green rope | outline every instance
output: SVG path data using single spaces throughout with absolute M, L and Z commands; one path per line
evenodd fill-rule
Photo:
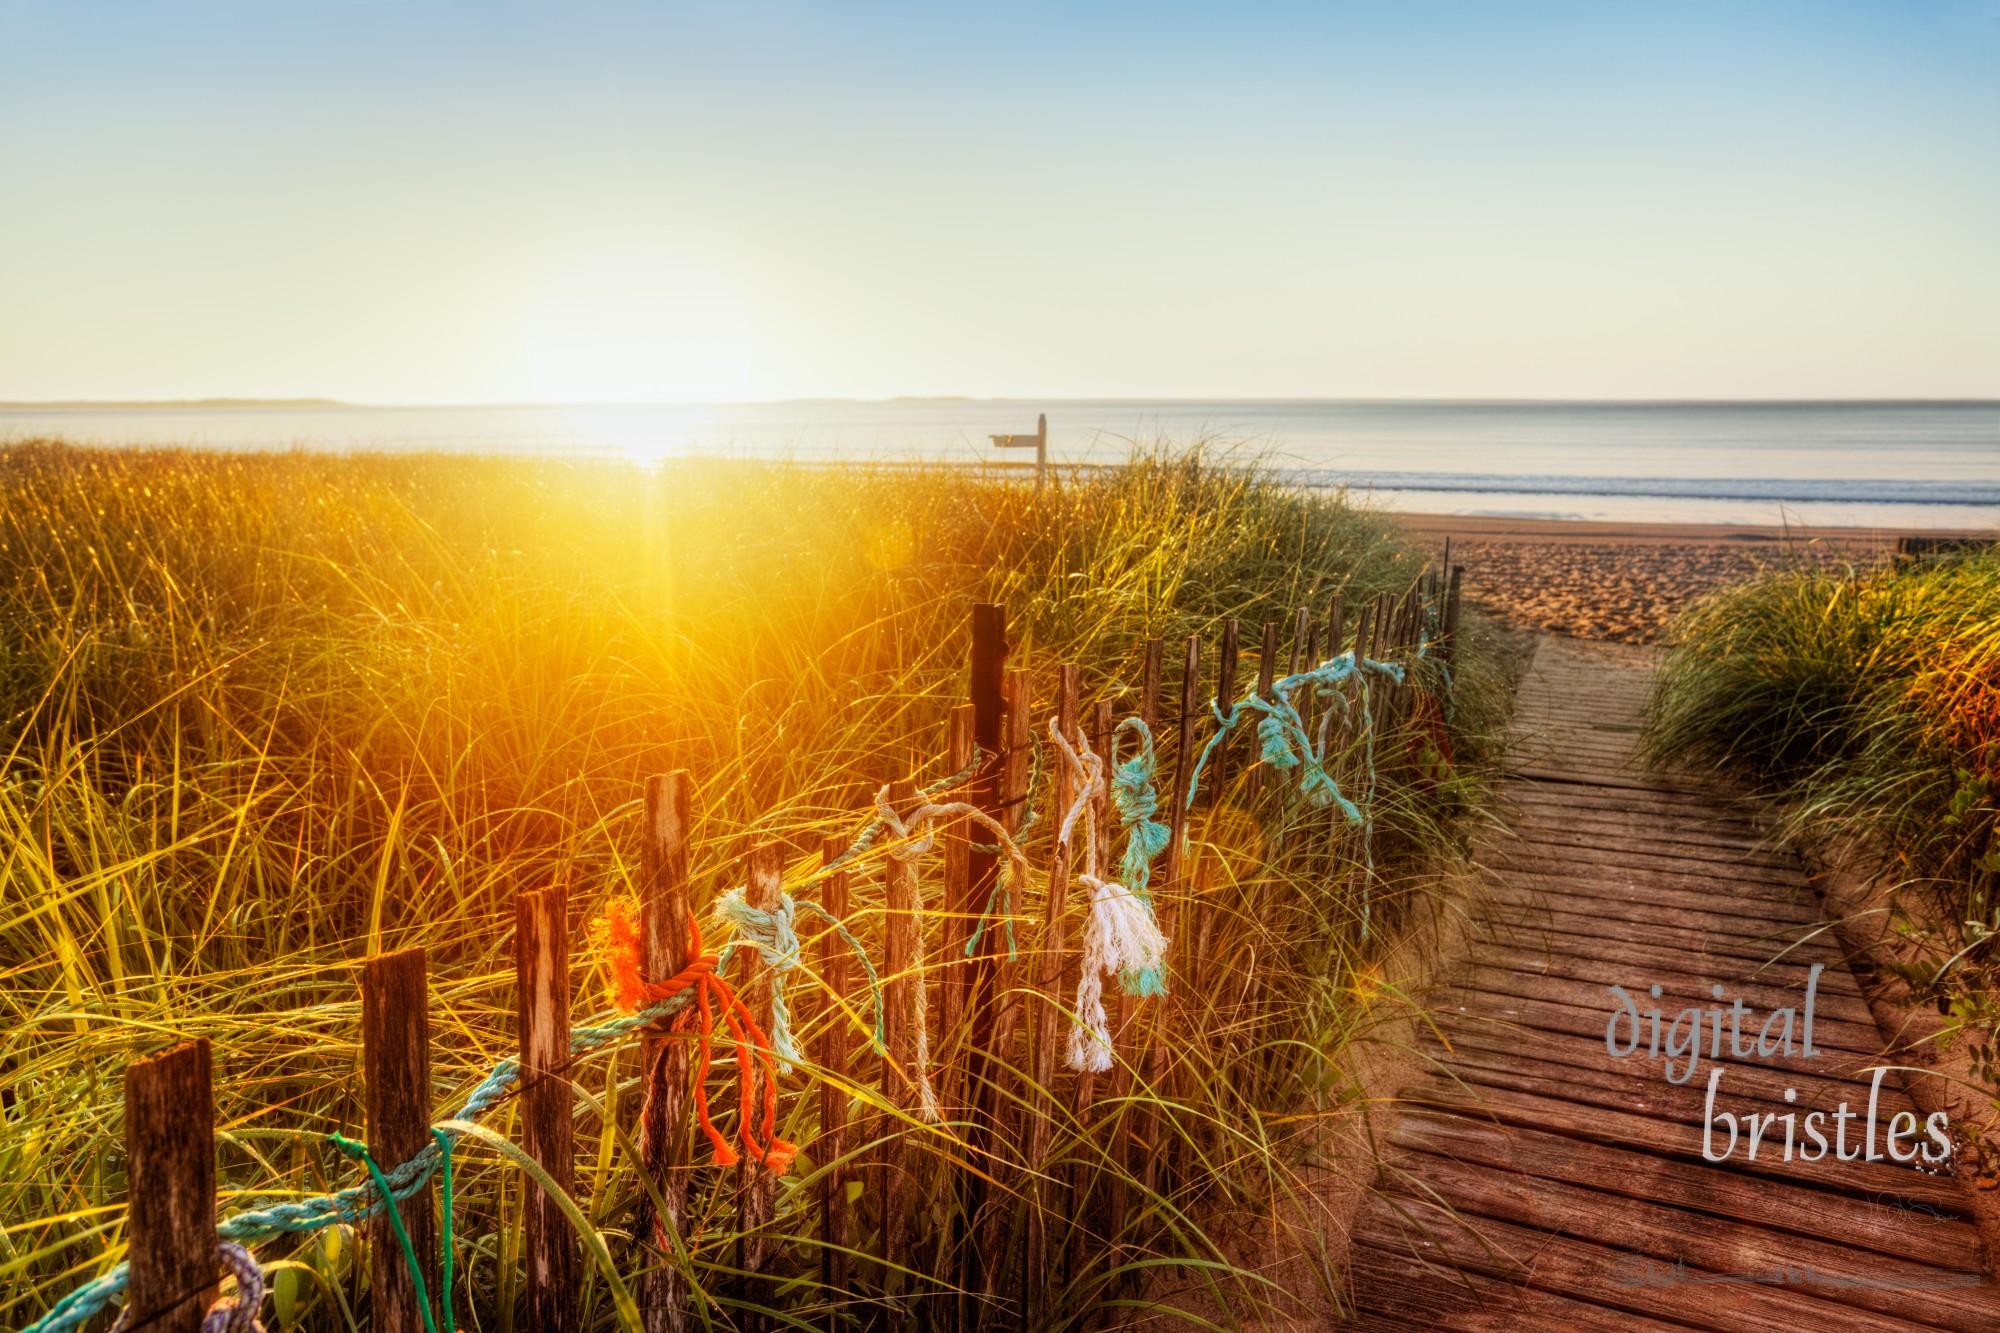
M 427 1333 L 439 1333 L 432 1311 L 427 1286 L 414 1247 L 400 1213 L 400 1209 L 392 1204 L 384 1209 L 400 1245 L 407 1268 L 417 1293 L 420 1310 Z M 345 1155 L 364 1164 L 384 1200 L 393 1198 L 388 1181 L 365 1144 L 347 1138 L 336 1131 L 329 1134 L 328 1140 Z
M 442 1305 L 444 1321 L 444 1333 L 458 1333 L 453 1310 L 454 1260 L 454 1211 L 452 1142 L 450 1134 L 434 1126 L 430 1131 L 439 1146 L 441 1158 L 441 1181 L 440 1194 L 442 1218 Z

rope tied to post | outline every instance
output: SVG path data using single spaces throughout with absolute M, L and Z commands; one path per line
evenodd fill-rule
M 1112 1067 L 1113 1053 L 1102 993 L 1104 975 L 1116 972 L 1130 994 L 1164 994 L 1163 972 L 1168 944 L 1146 895 L 1100 877 L 1096 801 L 1113 795 L 1106 781 L 1106 762 L 1081 734 L 1073 747 L 1055 718 L 1051 718 L 1049 729 L 1076 793 L 1058 828 L 1058 843 L 1067 848 L 1079 821 L 1084 827 L 1084 865 L 1077 878 L 1091 893 L 1075 1007 L 1076 1019 L 1067 1045 L 1066 1063 L 1077 1071 L 1104 1072 Z M 1151 752 L 1149 733 L 1125 789 L 1130 809 L 1145 812 L 1133 829 L 1150 822 L 1148 804 L 1158 806 L 1144 771 Z M 1128 842 L 1126 864 L 1138 859 L 1147 874 L 1151 857 L 1166 845 L 1162 840 L 1151 854 L 1141 854 L 1156 841 L 1152 832 L 1135 832 Z M 1144 732 L 1143 723 L 1129 718 Z
M 938 821 L 964 818 L 985 828 L 997 838 L 992 846 L 1008 858 L 1009 868 L 1004 884 L 997 884 L 965 949 L 970 957 L 986 927 L 995 914 L 1003 887 L 1009 889 L 1025 884 L 1033 871 L 1016 841 L 999 821 L 969 802 L 923 802 L 906 816 L 895 810 L 889 798 L 890 787 L 884 786 L 876 795 L 877 820 L 900 840 L 885 853 L 891 859 L 908 863 L 935 850 Z M 912 1019 L 913 1051 L 908 1078 L 916 1090 L 919 1115 L 931 1124 L 942 1121 L 942 1111 L 930 1073 L 927 976 L 923 963 L 922 926 L 914 932 L 911 984 L 916 990 Z M 1001 913 L 1007 930 L 1010 958 L 1014 956 L 1015 946 L 1012 914 Z
M 704 952 L 698 923 L 689 920 L 691 962 L 678 974 L 661 982 L 648 982 L 641 976 L 639 933 L 630 904 L 615 900 L 607 907 L 605 959 L 616 986 L 616 1003 L 630 1012 L 643 1005 L 656 1007 L 690 992 L 698 1019 L 699 1068 L 693 1085 L 698 1122 L 710 1144 L 714 1165 L 734 1166 L 745 1156 L 783 1176 L 796 1156 L 796 1145 L 775 1136 L 778 1073 L 770 1039 L 720 972 L 724 959 Z M 707 1090 L 717 1036 L 714 1019 L 718 1009 L 728 1029 L 738 1065 L 740 1108 L 738 1132 L 744 1149 L 739 1155 L 713 1121 Z M 686 1029 L 686 1000 L 673 1017 L 673 1030 Z M 755 1093 L 760 1069 L 763 1094 L 760 1100 Z
M 257 1316 L 267 1289 L 263 1273 L 255 1257 L 246 1247 L 224 1241 L 218 1246 L 217 1261 L 236 1281 L 236 1291 L 232 1296 L 221 1298 L 207 1310 L 200 1325 L 200 1333 L 267 1333 Z M 109 1333 L 125 1333 L 132 1328 L 133 1307 L 127 1304 L 110 1327 Z

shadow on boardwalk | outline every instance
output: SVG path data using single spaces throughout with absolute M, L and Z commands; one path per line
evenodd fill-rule
M 1885 1043 L 1797 864 L 1769 848 L 1755 809 L 1707 789 L 1638 771 L 1631 758 L 1653 667 L 1646 651 L 1543 638 L 1523 684 L 1505 801 L 1514 836 L 1486 847 L 1487 929 L 1437 1002 L 1443 1042 L 1432 1042 L 1439 1068 L 1403 1088 L 1382 1190 L 1355 1221 L 1351 1267 L 1358 1328 L 1579 1329 L 2000 1329 L 2000 1290 L 1980 1275 L 1984 1257 L 1959 1184 L 1948 1176 L 1865 1156 L 1871 1083 Z M 1646 1038 L 1624 1059 L 1606 1051 L 1616 984 L 1644 1011 L 1660 1009 L 1663 1044 L 1678 1013 L 1696 1005 L 1712 1012 L 1691 1078 L 1671 1085 Z M 1813 1047 L 1820 1053 L 1731 1058 L 1730 1005 L 1741 996 L 1746 1042 L 1781 1008 L 1802 1016 L 1815 963 Z M 1703 1159 L 1703 1126 L 1710 1075 L 1723 1068 L 1714 1109 L 1733 1118 L 1738 1142 L 1721 1163 Z M 1875 1095 L 1878 1154 L 1893 1116 L 1914 1109 L 1891 1073 Z M 1811 1162 L 1808 1122 L 1834 1146 Z M 1756 1160 L 1749 1160 L 1747 1118 L 1762 1134 Z M 1800 1151 L 1785 1160 L 1786 1115 Z M 1718 1122 L 1712 1147 L 1719 1153 L 1731 1136 Z M 1836 1124 L 1841 1102 L 1855 1117 Z

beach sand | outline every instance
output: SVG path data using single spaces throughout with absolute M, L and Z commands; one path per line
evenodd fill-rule
M 1701 595 L 1787 561 L 1871 564 L 1889 558 L 1902 532 L 1851 528 L 1792 529 L 1706 525 L 1606 523 L 1488 517 L 1406 514 L 1400 519 L 1433 550 L 1450 538 L 1453 562 L 1465 565 L 1466 594 L 1508 627 L 1641 644 L 1656 640 L 1674 613 Z

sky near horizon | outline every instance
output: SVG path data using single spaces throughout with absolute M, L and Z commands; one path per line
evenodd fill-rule
M 28 3 L 0 0 L 0 400 L 317 396 L 372 402 L 732 400 L 812 396 L 1805 398 L 2000 397 L 2000 0 L 1700 4 L 890 4 Z

